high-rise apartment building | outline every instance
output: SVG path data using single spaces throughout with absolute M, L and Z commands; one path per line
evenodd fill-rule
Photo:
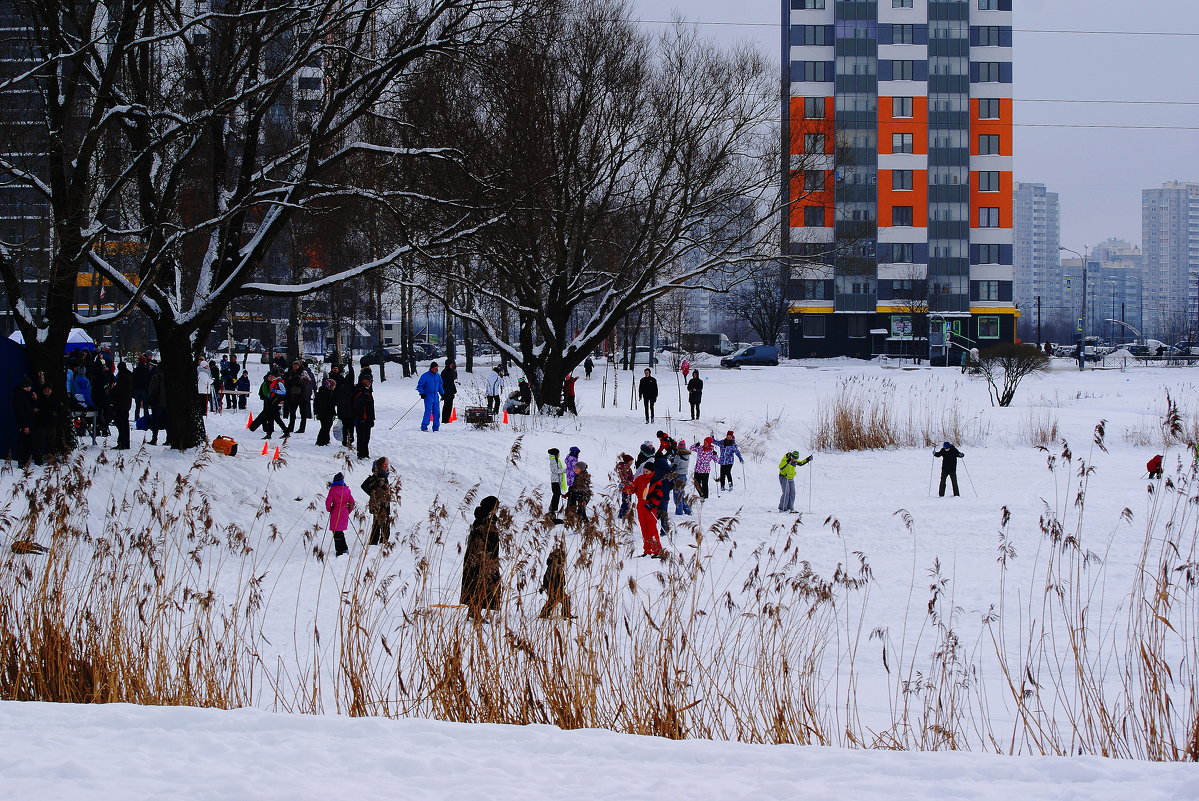
M 1015 300 L 1018 307 L 1027 315 L 1034 310 L 1039 297 L 1043 316 L 1054 317 L 1066 313 L 1064 286 L 1060 251 L 1060 219 L 1058 194 L 1048 191 L 1043 183 L 1018 183 L 1014 197 L 1014 226 Z
M 1014 305 L 1012 141 L 1011 0 L 784 0 L 784 57 L 791 84 L 783 115 L 790 158 L 787 174 L 790 204 L 784 227 L 787 250 L 796 258 L 790 282 L 792 356 L 867 356 L 877 353 L 923 353 L 949 329 L 960 344 L 984 346 L 1014 339 L 1018 313 Z
M 1145 265 L 1144 285 L 1146 325 L 1153 336 L 1173 341 L 1192 338 L 1199 333 L 1199 200 L 1199 183 L 1168 182 L 1156 189 L 1142 190 L 1142 247 Z

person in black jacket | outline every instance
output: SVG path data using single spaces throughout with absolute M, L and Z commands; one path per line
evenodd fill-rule
M 117 431 L 117 444 L 114 449 L 121 450 L 130 449 L 130 423 L 129 414 L 132 403 L 132 376 L 126 363 L 122 362 L 118 365 L 117 375 L 109 395 L 111 420 Z
M 31 456 L 37 465 L 42 465 L 42 458 L 35 434 L 35 421 L 36 399 L 33 393 L 31 380 L 25 377 L 13 391 L 12 400 L 12 410 L 17 441 L 15 457 L 18 464 L 22 467 L 26 465 Z
M 316 391 L 314 402 L 314 410 L 316 419 L 321 423 L 315 443 L 318 446 L 327 446 L 330 441 L 330 430 L 336 414 L 335 390 L 337 386 L 336 379 L 328 378 L 322 382 L 321 388 Z
M 700 377 L 699 370 L 694 370 L 686 385 L 688 392 L 688 399 L 690 407 L 691 420 L 698 420 L 700 416 L 700 405 L 702 401 L 702 396 L 704 384 Z
M 955 497 L 960 495 L 956 471 L 957 460 L 965 456 L 949 442 L 945 442 L 941 449 L 934 451 L 934 457 L 942 459 L 941 474 L 939 488 L 939 497 L 945 496 L 947 478 L 952 481 L 953 493 Z
M 442 423 L 449 423 L 454 405 L 454 400 L 456 393 L 456 383 L 457 375 L 456 364 L 454 358 L 448 358 L 441 375 L 443 385 L 442 402 Z
M 640 380 L 638 390 L 639 397 L 642 399 L 645 413 L 645 420 L 647 424 L 654 422 L 654 408 L 658 394 L 658 385 L 656 379 L 652 377 L 650 369 L 646 368 L 643 376 Z
M 334 391 L 337 417 L 342 422 L 342 446 L 351 448 L 354 444 L 355 419 L 354 412 L 354 403 L 355 385 L 352 365 L 347 365 L 345 373 L 335 372 L 336 367 L 331 370 L 331 376 L 337 383 L 337 387 Z
M 372 386 L 372 379 L 368 376 L 363 376 L 354 388 L 353 407 L 355 433 L 357 437 L 357 455 L 359 459 L 369 458 L 369 444 L 371 431 L 375 418 L 375 413 Z

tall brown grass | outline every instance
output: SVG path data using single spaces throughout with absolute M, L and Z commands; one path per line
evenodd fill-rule
M 1129 588 L 1106 587 L 1104 567 L 1087 540 L 1086 493 L 1093 466 L 1064 446 L 1046 454 L 1048 472 L 1071 483 L 1064 502 L 1046 507 L 1039 528 L 1048 552 L 1035 573 L 1033 598 L 1005 583 L 1015 552 L 1003 509 L 998 533 L 999 588 L 995 605 L 981 614 L 985 641 L 966 645 L 952 580 L 937 561 L 926 569 L 927 594 L 910 597 L 905 631 L 866 628 L 873 585 L 906 577 L 876 577 L 865 554 L 851 553 L 827 576 L 804 560 L 802 544 L 813 525 L 803 520 L 773 527 L 750 554 L 741 553 L 738 517 L 675 522 L 666 563 L 636 561 L 632 535 L 607 501 L 596 502 L 594 522 L 570 536 L 569 583 L 578 620 L 537 619 L 539 577 L 555 531 L 546 527 L 539 491 L 523 494 L 506 508 L 503 605 L 484 626 L 471 623 L 456 604 L 464 526 L 479 493 L 476 487 L 457 500 L 433 499 L 426 517 L 384 546 L 336 560 L 326 552 L 316 506 L 273 510 L 265 490 L 254 519 L 241 526 L 217 524 L 209 515 L 202 456 L 187 474 L 160 481 L 140 456 L 108 466 L 81 461 L 13 479 L 13 497 L 0 515 L 4 533 L 45 542 L 52 551 L 43 557 L 5 554 L 0 573 L 0 697 L 30 700 L 262 707 L 296 712 L 429 717 L 458 721 L 592 727 L 667 737 L 916 749 L 962 749 L 1045 754 L 1088 753 L 1171 760 L 1199 758 L 1198 680 L 1199 487 L 1190 473 L 1178 473 L 1152 493 L 1137 577 Z M 111 502 L 97 510 L 80 500 L 102 469 L 117 481 Z M 1095 598 L 1101 591 L 1126 593 L 1119 615 L 1106 618 Z M 920 522 L 901 509 L 896 524 L 914 533 Z M 823 527 L 839 537 L 842 523 L 830 517 Z M 1104 448 L 1101 426 L 1090 448 Z

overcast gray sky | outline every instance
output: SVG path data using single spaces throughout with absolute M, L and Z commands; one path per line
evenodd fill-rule
M 1139 245 L 1141 238 L 1140 191 L 1169 180 L 1199 181 L 1199 0 L 1015 0 L 1014 94 L 1018 100 L 1124 100 L 1181 102 L 1195 105 L 1135 105 L 1017 102 L 1015 106 L 1016 137 L 1015 168 L 1017 181 L 1044 183 L 1061 196 L 1062 244 L 1077 249 L 1115 235 Z M 687 19 L 709 22 L 755 23 L 759 25 L 703 25 L 705 35 L 725 42 L 751 40 L 779 59 L 781 7 L 779 0 L 689 0 L 632 0 L 636 14 L 643 19 L 668 19 L 676 7 Z M 1020 127 L 1034 124 L 1164 126 L 1191 127 L 1197 130 L 1156 130 Z M 1119 31 L 1118 35 L 1089 35 L 1042 31 Z M 1132 31 L 1186 33 L 1191 36 L 1131 35 Z

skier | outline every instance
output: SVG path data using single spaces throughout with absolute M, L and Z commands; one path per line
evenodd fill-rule
M 626 453 L 620 453 L 614 469 L 616 476 L 616 483 L 621 492 L 621 503 L 618 516 L 623 519 L 630 510 L 630 494 L 624 491 L 625 487 L 633 482 L 633 457 Z
M 623 491 L 637 498 L 637 517 L 643 539 L 643 555 L 661 559 L 665 557 L 658 532 L 657 506 L 663 502 L 660 483 L 654 480 L 652 464 L 646 464 L 634 480 L 623 488 Z
M 695 370 L 687 382 L 686 387 L 688 391 L 688 401 L 690 406 L 691 420 L 698 420 L 700 416 L 700 406 L 702 401 L 702 397 L 704 384 L 700 377 L 699 371 Z
M 548 449 L 550 469 L 550 480 L 551 497 L 549 512 L 555 522 L 560 522 L 557 518 L 557 513 L 561 497 L 568 492 L 568 480 L 565 467 L 561 459 L 557 448 Z
M 350 513 L 354 508 L 355 502 L 351 492 L 344 482 L 344 473 L 338 472 L 328 486 L 329 490 L 326 501 L 326 510 L 330 513 L 329 526 L 333 537 L 336 557 L 349 552 L 345 538 L 345 531 L 348 526 Z
M 549 618 L 554 608 L 560 605 L 562 609 L 562 617 L 574 619 L 575 615 L 571 614 L 571 600 L 566 591 L 566 576 L 565 572 L 566 554 L 564 543 L 558 541 L 554 546 L 547 558 L 546 569 L 541 586 L 538 592 L 547 594 L 546 600 L 537 617 L 542 618 Z
M 590 380 L 594 367 L 594 363 L 591 357 L 589 355 L 585 360 L 583 365 L 585 373 L 585 379 Z
M 675 476 L 673 480 L 673 498 L 675 506 L 675 515 L 692 515 L 692 510 L 686 498 L 686 488 L 692 451 L 687 446 L 685 440 L 680 440 L 677 445 L 671 457 L 673 471 Z
M 563 389 L 563 406 L 565 411 L 569 411 L 573 415 L 578 416 L 576 403 L 575 388 L 575 384 L 577 377 L 573 373 L 564 378 Z
M 355 386 L 352 404 L 354 426 L 357 439 L 357 458 L 362 459 L 369 458 L 369 445 L 372 427 L 375 420 L 375 411 L 372 386 L 373 381 L 370 375 L 364 372 L 360 377 L 358 384 Z
M 587 506 L 592 496 L 591 477 L 587 470 L 586 462 L 578 461 L 573 464 L 573 481 L 569 490 L 566 513 L 567 519 L 573 525 L 584 524 L 588 521 L 587 514 Z
M 370 546 L 389 542 L 391 530 L 391 505 L 393 494 L 389 479 L 390 467 L 389 460 L 384 456 L 373 461 L 371 474 L 361 483 L 361 488 L 368 496 L 368 510 L 372 515 L 372 524 L 369 541 Z
M 438 362 L 431 362 L 428 371 L 422 375 L 418 381 L 416 389 L 424 403 L 424 410 L 420 427 L 420 431 L 428 431 L 430 422 L 432 422 L 434 432 L 439 431 L 441 420 L 440 397 L 444 391 L 444 382 L 438 372 Z
M 1159 454 L 1153 457 L 1146 465 L 1146 469 L 1151 479 L 1160 479 L 1163 475 L 1163 456 Z
M 492 373 L 488 375 L 487 384 L 486 396 L 489 412 L 494 415 L 498 415 L 500 410 L 500 397 L 505 387 L 504 376 L 500 366 L 497 365 L 493 367 Z
M 467 618 L 477 623 L 484 622 L 482 611 L 499 609 L 501 598 L 500 541 L 499 524 L 496 513 L 500 501 L 494 496 L 486 496 L 475 510 L 473 522 L 467 537 L 462 573 L 461 603 L 468 607 Z
M 939 497 L 945 497 L 946 483 L 947 478 L 952 480 L 953 493 L 955 497 L 960 496 L 956 472 L 956 466 L 958 458 L 964 458 L 964 455 L 948 441 L 943 443 L 941 449 L 934 451 L 934 458 L 942 458 L 941 474 L 939 488 Z
M 255 430 L 261 425 L 265 433 L 263 439 L 269 440 L 273 435 L 274 427 L 276 423 L 283 432 L 283 438 L 287 440 L 292 430 L 283 422 L 280 412 L 286 393 L 286 389 L 282 380 L 272 372 L 267 374 L 259 391 L 260 397 L 263 401 L 263 407 L 258 417 L 254 419 L 250 426 L 250 430 Z
M 455 361 L 452 357 L 446 360 L 445 368 L 441 374 L 443 384 L 442 403 L 442 423 L 449 423 L 453 409 L 456 392 L 457 370 Z
M 797 467 L 809 464 L 813 458 L 811 454 L 807 457 L 801 460 L 798 451 L 793 451 L 786 454 L 780 462 L 779 467 L 779 479 L 781 490 L 778 512 L 794 512 L 795 490 L 794 481 Z
M 719 445 L 719 459 L 720 471 L 718 479 L 721 491 L 731 490 L 733 486 L 732 465 L 735 456 L 743 465 L 744 460 L 735 441 L 734 431 L 728 430 L 725 438 Z M 726 480 L 728 482 L 727 489 L 725 484 Z
M 645 368 L 643 377 L 639 381 L 638 393 L 643 403 L 645 415 L 645 420 L 647 424 L 654 422 L 654 408 L 658 394 L 658 386 L 656 380 L 651 374 L 651 369 Z
M 712 437 L 706 437 L 702 445 L 695 454 L 696 458 L 693 481 L 701 498 L 706 500 L 709 496 L 709 482 L 712 463 L 719 459 L 719 452 L 715 449 Z

